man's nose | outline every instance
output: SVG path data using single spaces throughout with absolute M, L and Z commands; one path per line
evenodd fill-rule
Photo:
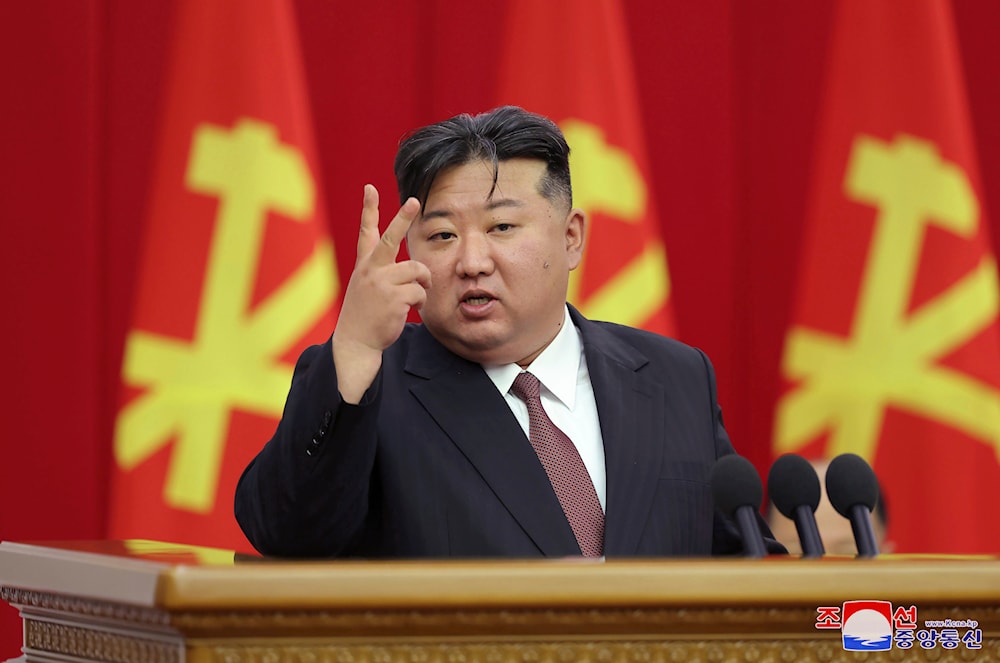
M 461 276 L 473 277 L 478 275 L 491 273 L 495 267 L 488 239 L 483 236 L 473 235 L 464 237 L 461 243 L 459 257 L 456 267 L 457 273 Z

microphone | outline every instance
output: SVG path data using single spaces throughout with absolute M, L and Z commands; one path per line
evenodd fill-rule
M 787 454 L 775 460 L 768 474 L 768 492 L 772 501 L 781 514 L 794 521 L 804 557 L 822 557 L 825 551 L 814 514 L 820 502 L 821 490 L 820 482 L 815 470 L 809 462 L 799 455 Z
M 763 538 L 757 519 L 762 497 L 762 484 L 756 470 L 748 460 L 736 454 L 729 454 L 717 459 L 711 474 L 711 484 L 714 502 L 723 512 L 737 523 L 746 556 L 753 558 L 764 557 L 767 553 Z
M 826 488 L 828 497 L 835 510 L 850 521 L 858 552 L 858 557 L 876 557 L 879 552 L 871 520 L 871 513 L 877 504 L 879 493 L 879 488 L 876 476 L 866 461 L 856 454 L 846 453 L 832 459 L 826 473 Z

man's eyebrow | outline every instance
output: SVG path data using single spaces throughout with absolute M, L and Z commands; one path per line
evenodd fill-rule
M 515 208 L 522 207 L 526 204 L 522 201 L 517 199 L 502 198 L 498 199 L 492 199 L 487 203 L 486 208 L 487 210 L 491 210 L 510 207 Z
M 490 211 L 503 208 L 519 208 L 525 205 L 523 201 L 516 199 L 500 198 L 489 200 L 484 207 L 485 210 Z M 418 218 L 419 222 L 437 218 L 452 218 L 453 212 L 447 209 L 439 209 L 425 212 Z
M 425 221 L 430 219 L 439 218 L 450 218 L 452 215 L 451 211 L 447 210 L 430 210 L 432 211 L 427 211 L 422 214 L 418 216 L 417 221 Z

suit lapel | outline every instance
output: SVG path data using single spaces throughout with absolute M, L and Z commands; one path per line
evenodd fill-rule
M 634 556 L 644 525 L 648 520 L 663 461 L 665 425 L 662 409 L 663 389 L 661 384 L 638 373 L 638 369 L 648 363 L 647 359 L 635 349 L 617 339 L 600 326 L 587 320 L 571 308 L 574 321 L 581 331 L 587 362 L 598 410 L 604 447 L 607 482 L 607 497 L 605 527 L 605 554 L 609 556 Z
M 549 556 L 579 555 L 580 551 L 572 531 L 542 466 L 516 419 L 492 382 L 479 365 L 456 356 L 435 340 L 424 327 L 420 327 L 408 356 L 406 372 L 425 379 L 411 386 L 411 392 L 468 460 L 543 554 Z

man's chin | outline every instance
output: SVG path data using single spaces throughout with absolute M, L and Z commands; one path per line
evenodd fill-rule
M 502 344 L 496 343 L 491 343 L 478 339 L 462 339 L 445 346 L 454 353 L 472 362 L 490 365 L 498 365 L 511 363 L 515 360 L 507 358 L 512 353 L 504 348 Z
M 428 329 L 435 338 L 450 351 L 466 360 L 482 364 L 499 365 L 516 362 L 518 358 L 516 350 L 495 334 L 456 334 L 434 328 L 428 324 Z
M 510 364 L 516 364 L 525 367 L 538 356 L 543 348 L 533 350 L 507 342 L 502 342 L 498 340 L 474 339 L 463 338 L 447 340 L 437 339 L 448 349 L 455 354 L 469 361 L 489 366 L 500 366 Z

